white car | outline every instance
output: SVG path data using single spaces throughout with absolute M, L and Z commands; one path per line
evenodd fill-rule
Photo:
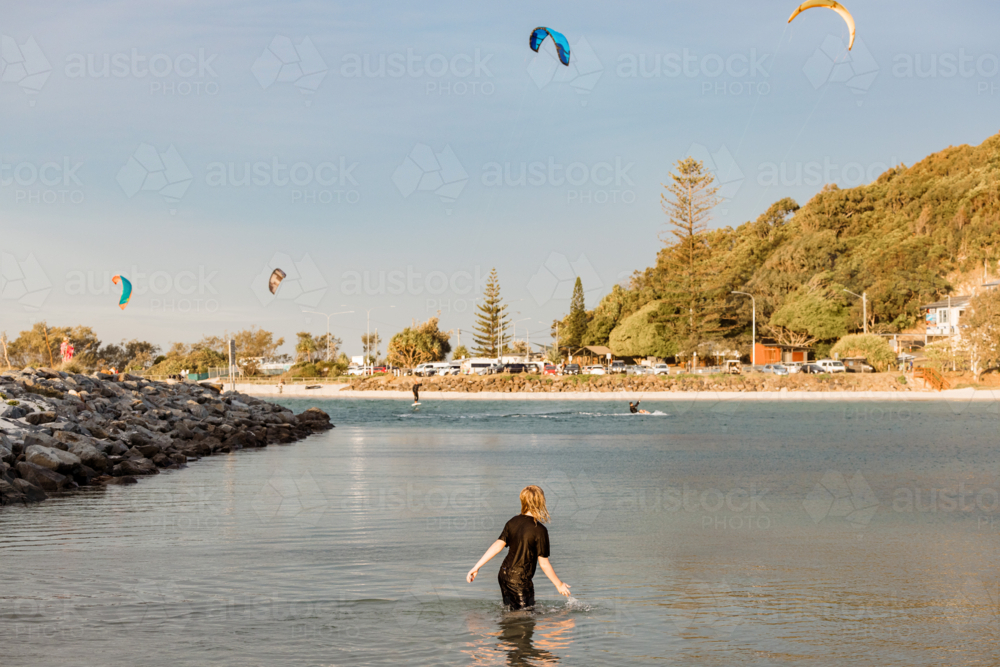
M 842 362 L 838 360 L 824 359 L 816 362 L 816 364 L 823 368 L 827 373 L 846 373 L 846 368 Z
M 650 373 L 654 375 L 670 375 L 670 368 L 668 364 L 662 363 L 653 366 Z
M 804 362 L 783 362 L 781 365 L 785 367 L 789 374 L 795 374 L 799 373 Z
M 606 375 L 606 371 L 604 367 L 599 365 L 593 365 L 595 366 L 590 366 L 583 369 L 582 373 L 592 375 Z
M 365 367 L 352 365 L 347 368 L 346 374 L 349 376 L 362 376 L 365 372 Z

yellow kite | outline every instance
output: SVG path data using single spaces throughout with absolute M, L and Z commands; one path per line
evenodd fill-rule
M 855 23 L 853 17 L 847 9 L 834 0 L 807 0 L 796 9 L 788 20 L 789 23 L 799 14 L 805 10 L 816 7 L 825 7 L 831 9 L 839 14 L 844 20 L 849 28 L 850 38 L 848 49 L 851 50 L 855 36 Z

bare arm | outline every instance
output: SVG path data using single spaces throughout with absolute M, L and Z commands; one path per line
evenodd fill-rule
M 540 567 L 556 588 L 560 594 L 568 597 L 570 594 L 570 586 L 559 579 L 554 570 L 548 558 L 538 557 L 538 563 Z
M 477 575 L 479 569 L 506 547 L 506 543 L 502 540 L 498 539 L 491 545 L 473 568 L 467 573 L 467 582 L 472 583 Z

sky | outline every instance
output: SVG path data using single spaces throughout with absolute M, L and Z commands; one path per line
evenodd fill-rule
M 140 338 L 164 347 L 257 325 L 285 338 L 289 353 L 297 331 L 334 332 L 349 355 L 361 354 L 361 333 L 377 329 L 384 341 L 404 327 L 440 313 L 440 326 L 468 344 L 486 277 L 495 268 L 519 339 L 549 343 L 551 321 L 567 313 L 573 282 L 580 276 L 590 309 L 615 285 L 654 262 L 666 225 L 659 198 L 676 162 L 691 154 L 713 171 L 722 196 L 710 225 L 737 227 L 785 196 L 804 204 L 827 183 L 856 188 L 898 163 L 909 165 L 950 145 L 978 144 L 999 130 L 1000 54 L 994 35 L 1000 12 L 995 4 L 849 1 L 858 30 L 850 53 L 846 23 L 832 10 L 810 9 L 788 24 L 793 2 L 596 2 L 414 3 L 109 1 L 41 2 L 0 5 L 0 329 L 12 337 L 41 319 L 54 326 L 90 325 L 105 343 Z M 559 65 L 550 39 L 534 54 L 527 39 L 537 25 L 564 32 L 571 45 L 571 67 Z M 133 297 L 124 311 L 111 278 L 119 273 L 134 282 Z M 289 274 L 275 296 L 267 291 L 267 277 L 275 267 Z

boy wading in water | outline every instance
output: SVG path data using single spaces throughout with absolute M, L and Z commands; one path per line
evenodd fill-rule
M 541 523 L 549 521 L 544 494 L 540 487 L 533 485 L 524 488 L 520 493 L 521 513 L 507 522 L 498 540 L 490 546 L 479 561 L 467 574 L 467 581 L 472 584 L 480 568 L 506 547 L 510 549 L 501 566 L 498 577 L 504 604 L 512 610 L 526 609 L 534 606 L 534 590 L 532 581 L 537 563 L 559 592 L 565 596 L 570 596 L 570 586 L 559 579 L 549 561 L 549 542 L 547 529 Z

